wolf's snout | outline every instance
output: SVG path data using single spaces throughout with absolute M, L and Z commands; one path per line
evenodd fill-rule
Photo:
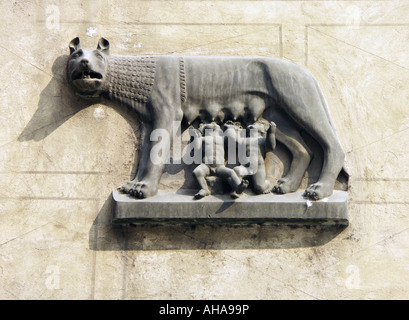
M 81 66 L 84 68 L 88 67 L 89 62 L 88 59 L 82 59 L 81 62 Z

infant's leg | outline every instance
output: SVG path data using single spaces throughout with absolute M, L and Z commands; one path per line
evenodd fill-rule
M 195 177 L 201 189 L 200 189 L 198 193 L 194 194 L 196 199 L 200 199 L 210 194 L 210 190 L 209 189 L 206 181 L 205 178 L 210 175 L 210 170 L 208 166 L 204 164 L 201 164 L 193 170 L 193 174 Z
M 237 166 L 233 168 L 233 169 L 238 176 L 242 178 L 245 176 L 247 176 L 249 173 L 249 169 L 242 165 L 238 166 Z
M 224 166 L 221 166 L 216 169 L 216 174 L 221 177 L 226 179 L 229 183 L 233 190 L 231 194 L 232 199 L 233 198 L 238 198 L 241 193 L 246 189 L 249 183 L 246 179 L 241 179 L 237 174 L 235 170 L 228 168 Z
M 264 160 L 260 159 L 263 161 L 259 161 L 258 169 L 256 173 L 251 176 L 251 177 L 253 184 L 253 191 L 257 194 L 263 194 L 270 193 L 270 184 L 268 180 L 266 180 L 266 174 Z
M 228 168 L 224 166 L 219 166 L 216 170 L 216 175 L 222 178 L 227 180 L 232 188 L 235 190 L 237 189 L 241 182 L 241 179 L 236 173 L 233 169 Z

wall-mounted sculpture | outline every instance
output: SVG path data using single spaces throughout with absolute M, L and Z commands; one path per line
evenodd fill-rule
M 284 60 L 262 57 L 189 57 L 167 56 L 126 56 L 110 55 L 108 40 L 100 39 L 96 50 L 82 50 L 79 38 L 74 38 L 69 45 L 70 53 L 67 68 L 68 79 L 77 94 L 84 97 L 102 97 L 120 102 L 135 110 L 143 122 L 153 131 L 159 129 L 171 133 L 175 122 L 188 126 L 197 121 L 227 128 L 225 138 L 229 135 L 229 123 L 239 123 L 244 130 L 255 129 L 264 143 L 257 143 L 257 158 L 261 171 L 255 176 L 239 163 L 236 170 L 221 170 L 224 177 L 231 180 L 237 195 L 247 186 L 247 178 L 252 176 L 254 192 L 259 194 L 271 191 L 280 194 L 295 192 L 300 186 L 303 177 L 314 155 L 302 138 L 301 132 L 305 132 L 321 146 L 323 153 L 323 163 L 318 180 L 307 187 L 303 196 L 313 200 L 324 199 L 332 194 L 337 176 L 343 168 L 345 155 L 334 129 L 324 97 L 314 77 L 303 68 Z M 136 178 L 123 185 L 121 191 L 137 198 L 146 198 L 156 195 L 165 163 L 152 161 L 151 153 L 160 141 L 147 139 L 143 147 Z M 291 152 L 292 159 L 288 172 L 273 186 L 268 186 L 263 172 L 265 148 L 274 149 L 275 140 L 283 144 Z M 196 170 L 194 174 L 203 183 L 202 177 L 211 171 L 208 166 Z M 196 197 L 201 198 L 207 195 L 208 191 L 203 184 Z M 257 127 L 259 121 L 268 123 L 271 128 L 263 129 Z

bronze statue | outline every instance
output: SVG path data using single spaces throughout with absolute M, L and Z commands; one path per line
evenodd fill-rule
M 314 77 L 306 70 L 288 61 L 264 57 L 194 57 L 162 56 L 125 56 L 111 55 L 109 51 L 109 43 L 105 38 L 100 39 L 96 50 L 82 50 L 79 38 L 74 38 L 70 44 L 70 55 L 67 67 L 68 80 L 77 94 L 84 97 L 103 97 L 123 103 L 134 109 L 146 124 L 150 131 L 158 129 L 165 130 L 170 134 L 174 121 L 188 126 L 198 119 L 206 123 L 215 122 L 221 125 L 229 120 L 238 121 L 248 126 L 260 119 L 275 123 L 277 127 L 275 138 L 287 147 L 292 156 L 291 167 L 285 177 L 281 178 L 272 190 L 277 193 L 289 193 L 297 190 L 313 155 L 302 138 L 300 132 L 305 131 L 321 146 L 324 158 L 320 175 L 317 181 L 306 188 L 304 195 L 310 199 L 317 200 L 330 196 L 333 192 L 335 180 L 343 168 L 345 155 L 334 129 L 324 97 Z M 122 187 L 123 192 L 132 194 L 139 199 L 155 195 L 158 190 L 158 185 L 165 163 L 154 163 L 148 155 L 159 141 L 145 141 L 140 159 L 137 177 Z

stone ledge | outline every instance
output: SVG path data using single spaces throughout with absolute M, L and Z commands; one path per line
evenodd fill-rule
M 349 222 L 348 217 L 348 192 L 335 190 L 331 197 L 318 201 L 309 201 L 302 197 L 302 191 L 284 195 L 269 194 L 265 195 L 255 195 L 244 194 L 238 199 L 234 200 L 228 195 L 211 195 L 199 200 L 193 200 L 196 190 L 186 190 L 174 192 L 159 192 L 156 196 L 146 199 L 135 199 L 126 194 L 122 194 L 115 190 L 113 194 L 114 205 L 113 224 L 166 224 L 170 223 L 191 224 L 227 224 L 232 225 L 255 224 L 295 224 L 308 225 L 323 224 L 347 226 Z

